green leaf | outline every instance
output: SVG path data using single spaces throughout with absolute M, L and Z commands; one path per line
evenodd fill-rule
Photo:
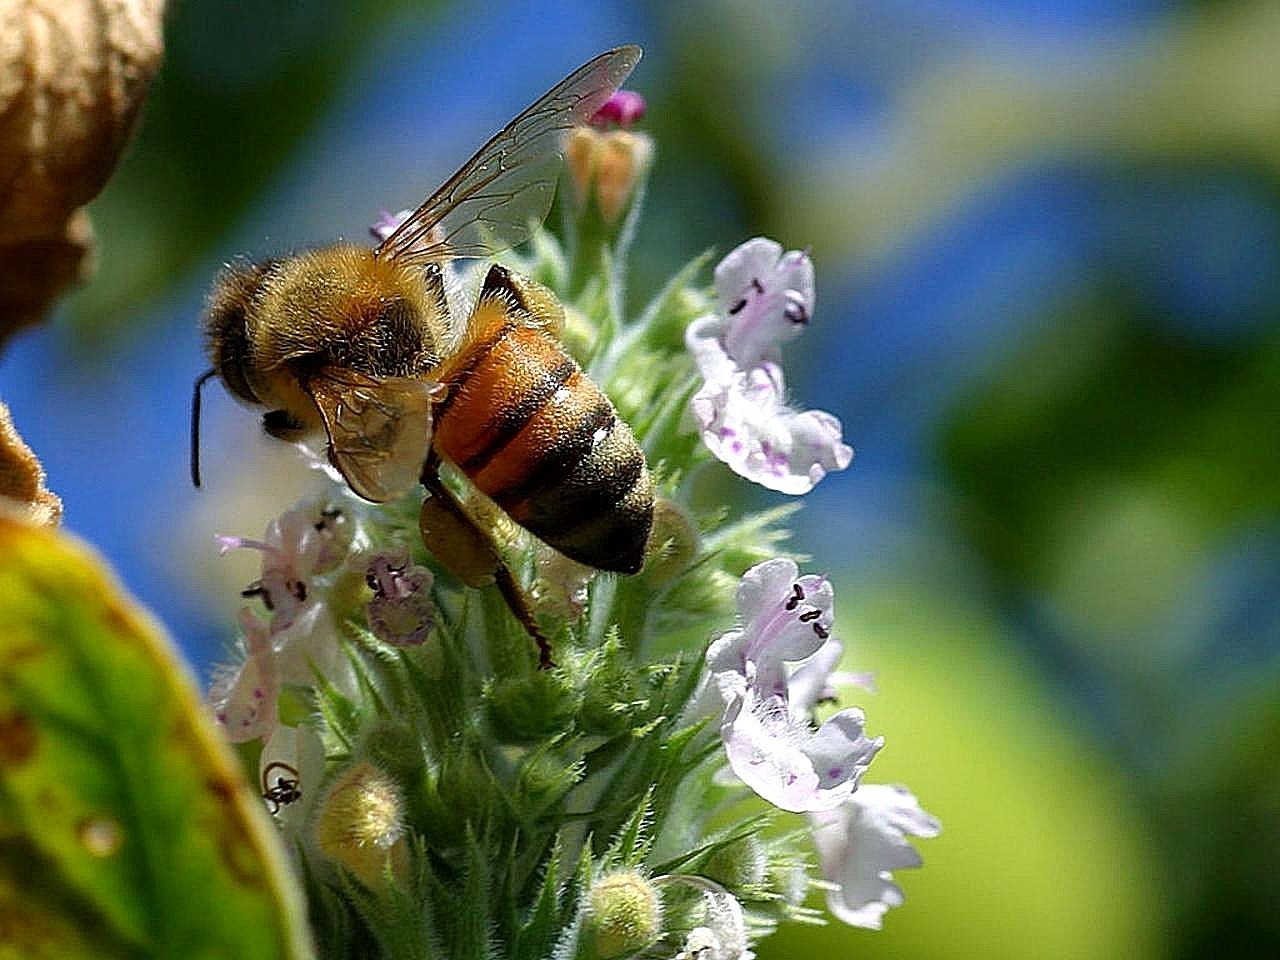
M 94 556 L 66 536 L 0 516 L 0 931 L 22 957 L 296 958 L 312 956 L 300 896 L 257 792 L 249 788 L 163 634 L 121 591 Z
M 615 840 L 606 858 L 611 862 L 630 867 L 641 864 L 650 846 L 649 829 L 653 820 L 652 802 L 654 788 L 650 786 Z
M 697 316 L 711 309 L 711 300 L 695 285 L 698 277 L 706 269 L 714 254 L 714 249 L 707 249 L 690 260 L 674 274 L 644 308 L 633 329 L 639 332 L 648 347 L 672 353 L 681 353 L 684 349 L 684 334 L 686 326 Z

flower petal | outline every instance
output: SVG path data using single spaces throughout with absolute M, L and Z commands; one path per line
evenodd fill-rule
M 780 368 L 770 362 L 719 381 L 709 380 L 691 401 L 691 409 L 709 450 L 738 474 L 768 488 L 794 495 L 809 492 L 829 471 L 845 469 L 853 459 L 852 448 L 843 443 L 840 420 L 823 411 L 796 411 L 781 402 L 785 387 Z
M 685 331 L 685 342 L 706 384 L 725 385 L 741 369 L 726 352 L 722 340 L 725 324 L 719 316 L 707 315 L 690 322 Z
M 782 698 L 774 697 L 761 700 L 750 687 L 744 696 L 728 706 L 721 732 L 731 768 L 738 777 L 764 799 L 782 809 L 794 812 L 829 810 L 842 804 L 856 789 L 859 779 L 883 744 L 882 738 L 869 739 L 865 736 L 863 712 L 852 707 L 832 717 L 814 733 L 805 720 L 792 716 Z
M 861 778 L 884 743 L 883 737 L 869 738 L 865 735 L 865 716 L 859 708 L 848 708 L 837 713 L 822 724 L 805 747 L 805 753 L 816 770 L 822 790 L 841 788 L 856 789 Z
M 232 742 L 239 743 L 270 735 L 277 725 L 277 701 L 280 685 L 279 674 L 267 627 L 247 608 L 240 610 L 239 620 L 244 636 L 244 643 L 247 655 L 239 670 L 209 692 L 215 718 L 225 729 L 227 738 Z
M 840 808 L 810 815 L 814 840 L 825 877 L 840 886 L 828 894 L 828 906 L 836 917 L 851 925 L 879 929 L 885 911 L 904 902 L 902 890 L 892 882 L 890 870 L 922 866 L 923 861 L 907 839 L 908 835 L 926 838 L 937 836 L 941 829 L 939 821 L 925 812 L 911 792 L 900 786 L 864 785 Z
M 314 685 L 320 675 L 344 692 L 356 690 L 353 669 L 344 650 L 330 611 L 326 603 L 308 603 L 286 629 L 272 635 L 281 684 L 300 685 Z
M 833 639 L 825 644 L 792 674 L 787 683 L 788 702 L 793 713 L 803 715 L 811 713 L 821 699 L 835 695 L 832 685 L 835 668 L 839 663 L 843 653 L 843 645 Z
M 819 779 L 807 757 L 779 727 L 785 708 L 757 711 L 754 695 L 749 691 L 728 708 L 721 731 L 731 769 L 744 783 L 765 800 L 784 810 L 803 812 L 811 808 L 819 787 Z
M 728 356 L 743 369 L 780 358 L 780 345 L 800 335 L 812 314 L 814 303 L 814 275 L 812 262 L 806 254 L 795 250 L 784 254 L 782 246 L 772 239 L 757 237 L 741 245 L 725 257 L 715 269 L 715 284 L 721 313 L 726 322 L 722 340 Z

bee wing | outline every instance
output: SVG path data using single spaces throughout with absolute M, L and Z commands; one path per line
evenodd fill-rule
M 408 378 L 374 378 L 344 369 L 329 367 L 310 377 L 305 384 L 322 417 L 328 437 L 331 460 L 357 495 L 372 502 L 385 502 L 405 495 L 418 483 L 430 446 L 433 431 L 432 404 L 443 397 L 444 385 L 431 381 Z
M 605 52 L 577 69 L 509 123 L 488 142 L 376 248 L 376 255 L 411 263 L 437 262 L 454 257 L 490 257 L 529 238 L 532 228 L 545 219 L 554 197 L 563 147 L 562 132 L 587 122 L 619 87 L 640 59 L 642 49 L 631 44 Z

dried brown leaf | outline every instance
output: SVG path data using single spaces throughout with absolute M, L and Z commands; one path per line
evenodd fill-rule
M 45 476 L 41 464 L 18 433 L 7 406 L 0 401 L 0 498 L 6 498 L 19 506 L 26 519 L 40 526 L 54 526 L 58 524 L 62 511 L 61 499 L 45 488 Z
M 16 329 L 39 320 L 55 297 L 90 268 L 92 232 L 81 207 L 98 194 L 110 175 L 129 136 L 162 53 L 163 0 L 0 0 L 0 345 Z

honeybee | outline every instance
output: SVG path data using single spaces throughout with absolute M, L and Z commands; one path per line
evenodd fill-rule
M 492 542 L 439 478 L 439 463 L 450 462 L 514 521 L 567 557 L 593 568 L 629 574 L 641 569 L 655 501 L 644 454 L 609 400 L 560 345 L 563 308 L 546 287 L 495 264 L 489 269 L 466 323 L 455 332 L 443 272 L 454 258 L 489 258 L 527 239 L 549 211 L 555 192 L 565 131 L 587 122 L 630 74 L 642 52 L 632 45 L 602 53 L 573 72 L 504 127 L 387 237 L 372 249 L 342 242 L 278 259 L 235 262 L 215 280 L 203 320 L 212 367 L 197 380 L 193 400 L 193 482 L 199 486 L 198 437 L 200 389 L 214 375 L 241 402 L 266 409 L 262 427 L 271 436 L 293 443 L 324 429 L 329 459 L 357 495 L 374 503 L 397 499 L 422 482 L 428 489 L 421 524 L 453 541 L 470 541 L 458 573 L 473 586 L 496 580 L 525 627 L 542 642 L 528 606 Z

